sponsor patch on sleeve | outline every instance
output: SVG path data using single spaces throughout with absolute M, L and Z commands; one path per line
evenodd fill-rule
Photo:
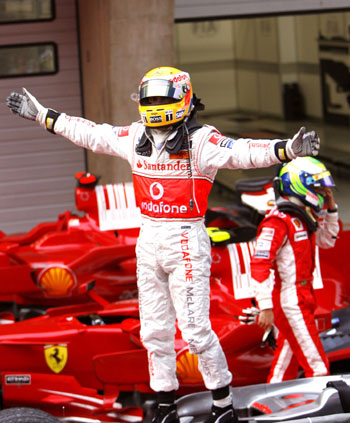
M 215 145 L 219 146 L 223 148 L 232 149 L 234 142 L 234 140 L 225 136 L 218 132 L 214 132 L 209 139 L 209 143 L 210 142 Z
M 252 141 L 254 142 L 249 142 L 249 149 L 255 148 L 262 149 L 268 149 L 270 147 L 269 143 L 258 141 Z
M 270 252 L 272 243 L 271 240 L 262 239 L 260 235 L 259 237 L 256 244 L 254 256 L 256 258 L 261 258 L 268 259 L 270 256 Z M 267 228 L 265 229 L 269 229 L 271 228 Z
M 130 126 L 126 126 L 122 127 L 113 127 L 113 131 L 114 133 L 117 137 L 121 137 L 128 136 L 129 134 L 129 130 Z
M 233 144 L 234 140 L 230 138 L 225 138 L 221 141 L 220 146 L 221 147 L 231 149 L 232 149 Z
M 270 252 L 268 251 L 264 251 L 256 250 L 254 256 L 256 258 L 263 258 L 268 259 L 270 256 Z
M 263 239 L 268 241 L 272 241 L 274 236 L 275 230 L 274 228 L 264 227 L 261 232 L 259 236 L 260 239 Z
M 214 132 L 209 139 L 209 143 L 210 142 L 215 145 L 217 145 L 226 138 L 222 134 L 218 132 Z
M 266 250 L 266 251 L 271 249 L 271 241 L 269 241 L 262 239 L 259 237 L 256 244 L 256 250 Z

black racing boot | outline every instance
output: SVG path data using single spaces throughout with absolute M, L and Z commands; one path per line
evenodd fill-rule
M 213 404 L 212 409 L 210 416 L 205 420 L 205 423 L 238 423 L 238 419 L 235 411 L 232 405 L 231 405 L 224 407 L 218 407 L 214 405 Z
M 152 420 L 152 423 L 179 423 L 180 421 L 177 412 L 177 408 L 175 404 L 170 404 L 172 405 L 158 405 L 154 416 Z

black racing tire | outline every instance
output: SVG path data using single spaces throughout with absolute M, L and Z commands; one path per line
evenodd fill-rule
M 27 407 L 13 407 L 0 411 L 0 423 L 58 423 L 59 419 L 41 410 Z

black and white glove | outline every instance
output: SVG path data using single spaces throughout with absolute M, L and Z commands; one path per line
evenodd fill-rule
M 257 324 L 260 311 L 257 307 L 253 306 L 253 307 L 246 308 L 242 310 L 242 315 L 238 316 L 238 320 L 239 320 L 241 324 L 251 325 L 253 324 Z M 276 340 L 277 336 L 277 328 L 273 324 L 270 329 L 266 330 L 263 335 L 260 345 L 262 347 L 269 346 L 273 350 L 277 349 L 277 344 Z
M 243 315 L 238 316 L 238 320 L 239 320 L 241 324 L 245 324 L 249 325 L 257 323 L 257 321 L 260 311 L 257 307 L 253 306 L 253 307 L 246 308 L 242 310 Z
M 277 335 L 277 330 L 275 326 L 273 324 L 270 329 L 266 331 L 265 332 L 262 339 L 260 346 L 263 348 L 263 347 L 268 346 L 274 351 L 276 350 L 277 346 L 277 339 L 276 341 Z
M 56 121 L 61 114 L 51 109 L 48 109 L 41 105 L 33 95 L 28 92 L 24 87 L 23 89 L 23 94 L 12 92 L 7 98 L 7 104 L 13 113 L 17 114 L 22 117 L 33 121 L 38 120 L 42 126 L 46 127 L 49 132 L 54 133 L 54 128 Z
M 305 127 L 301 127 L 299 131 L 295 134 L 293 138 L 287 141 L 286 148 L 286 154 L 289 159 L 294 159 L 300 156 L 315 156 L 318 154 L 320 147 L 320 139 L 315 131 L 307 132 Z
M 7 98 L 7 105 L 13 113 L 17 114 L 22 117 L 31 120 L 36 120 L 38 114 L 40 110 L 44 109 L 38 101 L 23 87 L 23 94 L 18 93 L 13 91 Z

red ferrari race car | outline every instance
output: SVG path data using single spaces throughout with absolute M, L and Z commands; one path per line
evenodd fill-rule
M 111 185 L 97 185 L 97 178 L 92 174 L 76 173 L 77 185 L 75 194 L 77 214 L 68 211 L 58 216 L 57 221 L 41 223 L 28 232 L 21 234 L 5 234 L 0 232 L 0 310 L 4 310 L 6 303 L 14 303 L 19 306 L 31 306 L 42 307 L 82 303 L 90 301 L 88 297 L 82 293 L 81 287 L 90 282 L 95 281 L 95 292 L 110 301 L 137 297 L 135 247 L 140 225 L 140 214 L 135 202 L 133 187 L 131 183 L 126 183 Z M 270 179 L 257 178 L 238 182 L 236 189 L 238 195 L 236 203 L 232 207 L 211 209 L 206 213 L 206 221 L 212 240 L 212 285 L 224 283 L 237 300 L 249 297 L 249 262 L 257 225 L 268 208 L 272 206 L 274 197 Z M 335 308 L 342 307 L 349 297 L 344 291 L 348 285 L 348 274 L 344 248 L 350 238 L 350 231 L 343 231 L 334 249 L 319 252 L 320 263 L 316 277 L 316 284 L 320 287 L 325 283 L 328 290 L 337 290 Z M 326 310 L 333 310 L 333 305 L 327 304 Z M 334 298 L 327 293 L 324 299 Z
M 23 420 L 4 420 L 11 423 L 26 421 L 30 423 L 56 420 L 24 420 L 27 412 L 35 414 L 38 408 L 63 422 L 133 422 L 144 421 L 153 397 L 148 384 L 148 365 L 147 354 L 140 341 L 137 299 L 131 299 L 110 303 L 93 292 L 93 286 L 86 285 L 87 295 L 94 299 L 92 303 L 48 309 L 44 315 L 14 323 L 0 325 L 0 347 L 1 403 L 6 413 L 18 413 Z M 216 284 L 212 301 L 212 324 L 219 337 L 226 354 L 230 368 L 234 375 L 233 386 L 247 385 L 265 382 L 272 357 L 272 351 L 267 344 L 261 344 L 262 334 L 257 325 L 241 325 L 237 317 L 241 310 L 240 304 L 231 300 L 227 287 Z M 332 315 L 319 315 L 319 323 L 330 328 L 320 334 L 330 360 L 348 359 L 350 342 L 349 308 L 334 311 Z M 204 390 L 202 379 L 197 367 L 197 357 L 189 353 L 187 345 L 177 332 L 175 342 L 177 354 L 177 372 L 180 383 L 179 396 Z
M 2 300 L 16 299 L 20 304 L 14 311 L 3 309 L 2 319 L 13 324 L 0 325 L 1 389 L 3 413 L 10 413 L 9 423 L 23 422 L 24 416 L 31 415 L 30 423 L 42 421 L 109 422 L 142 421 L 147 400 L 152 397 L 148 382 L 148 370 L 146 353 L 139 339 L 138 305 L 136 299 L 120 299 L 128 288 L 135 289 L 134 248 L 138 231 L 137 222 L 138 214 L 131 205 L 133 196 L 124 184 L 121 199 L 116 194 L 117 186 L 95 186 L 95 177 L 80 175 L 76 192 L 78 209 L 85 212 L 82 217 L 67 213 L 56 222 L 41 225 L 24 235 L 3 236 L 1 240 L 3 257 L 7 271 L 16 275 L 16 267 L 26 270 L 28 279 L 22 282 L 23 293 L 12 283 L 13 294 L 7 286 Z M 219 337 L 234 376 L 233 385 L 239 386 L 265 382 L 272 358 L 272 350 L 265 342 L 262 346 L 262 331 L 255 325 L 241 325 L 239 318 L 243 309 L 251 306 L 251 295 L 249 287 L 249 264 L 257 222 L 261 219 L 264 209 L 271 204 L 271 181 L 255 180 L 241 183 L 236 187 L 241 199 L 241 203 L 229 208 L 217 208 L 209 211 L 206 217 L 212 241 L 211 314 L 212 325 Z M 350 345 L 348 278 L 344 256 L 345 246 L 350 240 L 348 231 L 343 231 L 335 248 L 325 253 L 320 249 L 315 281 L 318 300 L 317 320 L 325 348 L 333 367 L 348 358 Z M 175 343 L 177 354 L 177 371 L 180 384 L 179 396 L 203 389 L 202 380 L 197 368 L 197 356 L 189 354 L 188 347 L 177 332 Z M 113 226 L 120 216 L 119 225 L 123 225 L 123 213 L 132 219 L 120 229 Z M 55 305 L 45 311 L 30 304 Z M 124 199 L 124 206 L 119 211 L 116 206 Z M 43 418 L 39 409 L 50 414 Z M 255 208 L 249 205 L 253 195 Z M 68 305 L 57 307 L 60 302 Z
M 103 186 L 96 186 L 98 180 L 92 175 L 81 173 L 76 175 L 77 183 L 75 194 L 77 213 L 68 211 L 58 216 L 57 221 L 41 223 L 27 233 L 6 235 L 0 232 L 0 301 L 39 306 L 51 306 L 63 304 L 71 304 L 89 301 L 88 297 L 81 294 L 80 286 L 94 279 L 97 292 L 112 301 L 136 297 L 136 278 L 135 247 L 139 229 L 139 215 L 136 207 L 133 188 L 131 183 Z M 117 201 L 120 207 L 116 207 Z

